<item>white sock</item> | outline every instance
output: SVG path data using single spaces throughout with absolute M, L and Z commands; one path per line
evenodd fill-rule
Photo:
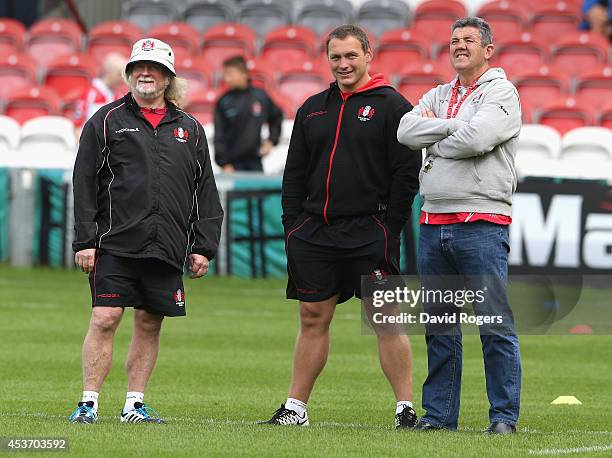
M 413 408 L 413 405 L 411 401 L 397 401 L 396 408 L 396 414 L 398 414 L 403 411 L 406 406 L 412 408 Z
M 134 403 L 137 402 L 143 403 L 144 395 L 144 393 L 138 392 L 127 392 L 125 405 L 123 411 L 123 412 L 127 412 L 134 409 Z
M 297 399 L 292 398 L 288 398 L 285 404 L 285 408 L 295 411 L 300 417 L 303 417 L 307 409 L 307 404 Z
M 97 412 L 98 408 L 98 401 L 99 393 L 94 391 L 83 391 L 82 399 L 81 402 L 90 402 L 90 401 L 94 403 L 93 410 Z

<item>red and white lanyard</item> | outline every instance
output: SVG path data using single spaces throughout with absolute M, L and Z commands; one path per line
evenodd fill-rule
M 457 78 L 456 82 L 453 88 L 451 97 L 447 111 L 446 119 L 455 118 L 462 104 L 467 98 L 478 86 L 477 81 L 472 84 L 467 90 L 458 102 L 459 86 L 459 78 Z M 457 105 L 453 111 L 455 103 Z

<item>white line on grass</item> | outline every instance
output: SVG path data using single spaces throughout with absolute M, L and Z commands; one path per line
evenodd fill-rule
M 588 453 L 609 451 L 612 450 L 612 445 L 604 445 L 602 446 L 594 446 L 574 448 L 549 449 L 533 450 L 529 450 L 529 455 L 562 455 L 567 454 Z

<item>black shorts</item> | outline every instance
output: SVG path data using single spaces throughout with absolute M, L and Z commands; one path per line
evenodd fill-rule
M 380 215 L 371 215 L 338 219 L 327 225 L 321 217 L 303 214 L 288 232 L 286 239 L 286 248 L 288 273 L 287 298 L 308 302 L 323 301 L 339 293 L 338 303 L 344 302 L 354 296 L 361 298 L 361 277 L 366 275 L 376 277 L 391 275 L 399 275 L 399 257 L 400 245 L 399 236 L 390 232 Z
M 185 316 L 185 296 L 182 277 L 182 273 L 172 266 L 160 260 L 151 258 L 129 258 L 116 256 L 103 252 L 96 260 L 94 271 L 89 274 L 89 280 L 92 296 L 92 306 L 132 307 L 145 310 L 153 314 L 168 316 Z

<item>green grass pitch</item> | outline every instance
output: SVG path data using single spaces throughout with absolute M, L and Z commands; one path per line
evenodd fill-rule
M 481 352 L 477 336 L 466 336 L 464 346 L 464 374 L 459 432 L 418 433 L 392 430 L 395 401 L 378 365 L 375 337 L 362 335 L 358 302 L 354 300 L 337 309 L 332 329 L 332 346 L 328 365 L 319 380 L 309 404 L 310 428 L 259 426 L 255 421 L 268 418 L 285 398 L 290 377 L 293 346 L 298 323 L 295 303 L 284 300 L 283 280 L 245 280 L 211 277 L 195 281 L 186 279 L 188 317 L 168 319 L 164 324 L 160 357 L 145 398 L 169 422 L 165 425 L 119 424 L 118 417 L 124 401 L 126 382 L 123 365 L 131 332 L 132 313 L 128 310 L 116 337 L 113 367 L 100 395 L 100 419 L 96 425 L 72 425 L 67 420 L 81 394 L 80 351 L 90 312 L 86 275 L 76 271 L 40 269 L 0 268 L 0 437 L 68 437 L 71 455 L 140 456 L 522 456 L 562 455 L 567 456 L 612 456 L 612 336 L 522 336 L 521 341 L 524 369 L 521 418 L 518 435 L 488 438 L 481 433 L 488 419 Z M 420 407 L 420 387 L 426 375 L 426 357 L 423 336 L 413 336 L 415 404 Z M 549 404 L 559 395 L 575 395 L 583 405 L 559 406 Z

